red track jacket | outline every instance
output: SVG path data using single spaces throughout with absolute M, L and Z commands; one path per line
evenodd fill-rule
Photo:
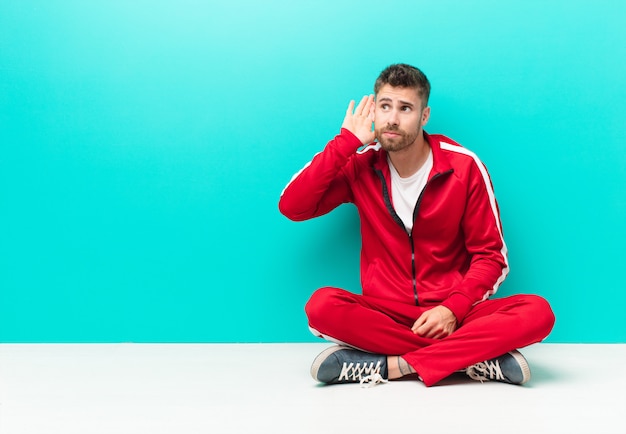
M 340 133 L 298 173 L 294 176 L 281 195 L 279 209 L 288 218 L 299 221 L 323 215 L 343 203 L 355 203 L 360 216 L 362 241 L 361 258 L 361 281 L 363 295 L 377 297 L 425 306 L 444 305 L 452 311 L 460 324 L 473 305 L 493 295 L 508 273 L 507 249 L 503 237 L 498 207 L 488 172 L 476 155 L 444 136 L 424 134 L 433 152 L 433 169 L 415 207 L 413 231 L 409 234 L 394 210 L 387 154 L 376 142 L 360 150 L 361 142 L 350 132 L 343 128 Z

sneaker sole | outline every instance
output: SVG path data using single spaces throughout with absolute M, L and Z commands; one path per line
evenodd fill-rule
M 518 363 L 522 372 L 522 376 L 523 376 L 522 380 L 519 384 L 523 384 L 530 380 L 531 375 L 530 368 L 527 361 L 523 355 L 517 350 L 512 350 L 514 351 L 509 352 L 514 358 Z
M 312 364 L 310 372 L 312 377 L 317 381 L 320 381 L 317 376 L 321 365 L 328 357 L 330 355 L 337 351 L 342 350 L 348 348 L 343 346 L 336 346 L 330 347 L 320 353 L 314 360 Z

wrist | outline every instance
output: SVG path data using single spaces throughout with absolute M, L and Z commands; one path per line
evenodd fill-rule
M 370 141 L 363 141 L 363 139 L 350 130 L 344 127 L 341 128 L 340 136 L 344 137 L 350 143 L 352 147 L 352 151 L 355 151 L 362 146 L 370 143 Z

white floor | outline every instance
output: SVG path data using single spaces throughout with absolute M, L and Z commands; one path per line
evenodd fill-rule
M 379 433 L 399 430 L 405 433 L 499 433 L 574 433 L 597 434 L 626 433 L 626 345 L 586 345 L 539 344 L 522 350 L 531 365 L 533 377 L 526 386 L 513 386 L 494 382 L 481 384 L 457 375 L 430 389 L 416 381 L 397 381 L 367 389 L 354 385 L 320 386 L 309 377 L 310 364 L 315 356 L 330 344 L 90 344 L 86 345 L 0 344 L 0 434 L 143 433 L 321 433 Z

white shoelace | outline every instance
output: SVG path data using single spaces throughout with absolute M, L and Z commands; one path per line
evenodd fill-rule
M 467 374 L 471 379 L 483 382 L 491 380 L 505 380 L 501 370 L 498 359 L 494 361 L 487 361 L 478 363 L 467 368 L 466 371 Z
M 380 373 L 381 364 L 379 360 L 375 366 L 372 361 L 368 366 L 367 362 L 363 364 L 350 362 L 349 364 L 344 361 L 341 372 L 338 379 L 340 381 L 343 379 L 350 381 L 359 381 L 362 387 L 371 387 L 381 383 L 387 383 L 389 380 L 384 379 Z
M 361 379 L 360 382 L 361 387 L 367 388 L 375 386 L 375 385 L 388 382 L 388 380 L 384 379 L 379 373 L 375 373 L 366 376 Z

